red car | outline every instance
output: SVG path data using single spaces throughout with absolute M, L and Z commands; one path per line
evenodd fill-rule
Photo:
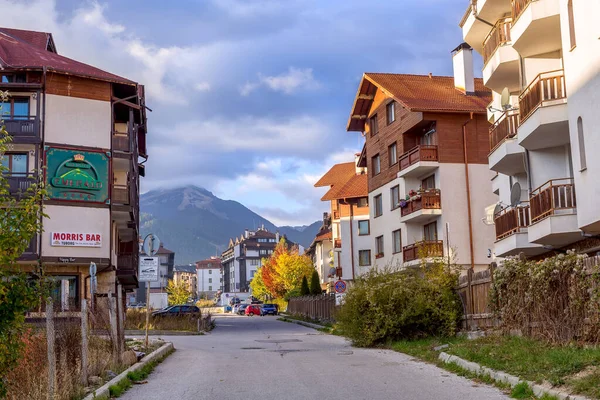
M 262 315 L 261 309 L 260 306 L 250 304 L 252 305 L 248 305 L 245 310 L 245 315 L 247 316 Z

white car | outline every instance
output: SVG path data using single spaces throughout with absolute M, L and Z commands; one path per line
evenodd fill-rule
M 237 315 L 239 310 L 240 304 L 238 303 L 239 304 L 235 304 L 232 308 L 232 314 Z

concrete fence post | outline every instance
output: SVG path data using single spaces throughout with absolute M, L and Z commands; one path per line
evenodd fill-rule
M 81 344 L 81 380 L 83 385 L 87 387 L 88 359 L 88 315 L 87 300 L 83 299 L 81 306 L 81 335 L 82 339 Z
M 116 363 L 120 363 L 120 355 L 118 352 L 119 345 L 117 321 L 116 308 L 116 300 L 112 293 L 108 293 L 108 305 L 110 325 L 112 344 L 113 361 Z
M 46 303 L 46 328 L 47 344 L 48 366 L 48 400 L 55 400 L 56 384 L 56 360 L 55 337 L 54 314 L 53 305 L 53 301 L 51 297 L 48 297 Z
M 118 326 L 118 345 L 119 357 L 121 357 L 125 349 L 124 326 L 124 310 L 122 290 L 122 286 L 120 283 L 117 287 L 117 304 Z

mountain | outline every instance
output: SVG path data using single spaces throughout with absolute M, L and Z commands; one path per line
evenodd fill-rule
M 219 254 L 227 247 L 230 238 L 242 235 L 245 229 L 253 229 L 263 226 L 272 233 L 278 231 L 292 241 L 308 247 L 321 225 L 321 220 L 306 226 L 295 227 L 289 226 L 278 227 L 269 221 L 236 201 L 220 199 L 207 190 L 193 185 L 181 188 L 156 190 L 140 195 L 140 232 L 142 237 L 151 232 L 157 235 L 165 247 L 175 252 L 175 264 L 187 264 Z

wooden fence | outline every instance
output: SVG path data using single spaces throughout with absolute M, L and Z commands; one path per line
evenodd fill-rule
M 494 267 L 491 266 L 486 269 L 475 273 L 472 269 L 468 270 L 467 274 L 460 277 L 457 289 L 463 306 L 463 313 L 462 330 L 473 330 L 484 329 L 498 326 L 498 322 L 494 317 L 489 306 L 489 294 L 493 280 L 493 271 Z
M 287 313 L 300 316 L 311 319 L 321 321 L 333 321 L 334 317 L 334 312 L 336 307 L 335 302 L 335 295 L 316 295 L 312 296 L 303 296 L 291 298 L 288 304 Z

